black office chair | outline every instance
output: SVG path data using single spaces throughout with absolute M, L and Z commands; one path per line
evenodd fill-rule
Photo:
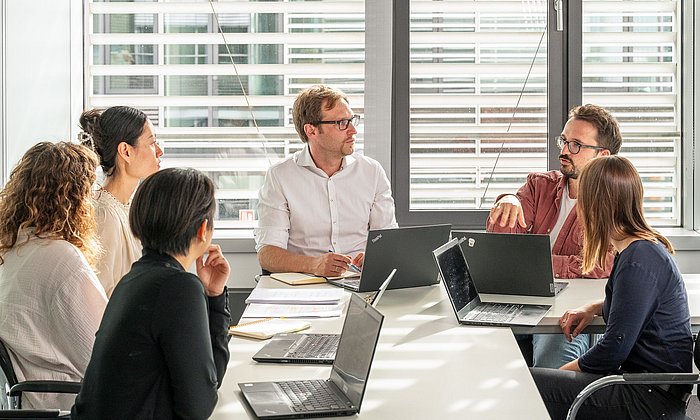
M 80 390 L 80 382 L 61 381 L 49 380 L 38 380 L 18 382 L 9 354 L 3 342 L 0 340 L 0 384 L 3 389 L 3 395 L 0 399 L 0 419 L 20 418 L 24 419 L 45 418 L 69 418 L 69 415 L 63 414 L 60 410 L 48 409 L 22 409 L 21 399 L 23 393 L 31 392 L 52 393 L 68 393 L 77 394 Z
M 614 375 L 606 376 L 589 384 L 580 392 L 574 400 L 567 415 L 567 420 L 574 420 L 583 403 L 591 394 L 605 387 L 613 385 L 658 385 L 662 386 L 669 385 L 693 385 L 700 384 L 700 375 L 693 373 L 628 373 L 620 375 Z M 700 369 L 700 334 L 698 334 L 695 339 L 693 352 L 695 365 Z M 696 397 L 700 399 L 700 388 L 696 393 Z

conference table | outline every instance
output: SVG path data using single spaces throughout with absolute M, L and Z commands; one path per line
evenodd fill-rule
M 548 419 L 548 415 L 514 337 L 513 333 L 559 333 L 558 319 L 566 310 L 604 297 L 605 279 L 573 279 L 556 298 L 490 295 L 481 295 L 482 300 L 521 303 L 545 303 L 553 305 L 545 318 L 534 328 L 522 328 L 462 326 L 457 323 L 452 307 L 442 284 L 406 289 L 387 290 L 377 308 L 385 317 L 360 412 L 357 417 L 364 419 L 410 418 L 461 419 L 466 418 L 495 419 L 513 418 Z M 330 372 L 330 365 L 298 365 L 257 363 L 250 357 L 268 342 L 234 336 L 229 343 L 231 358 L 219 394 L 219 401 L 211 419 L 255 418 L 236 385 L 240 382 L 316 379 L 327 379 Z M 693 328 L 700 326 L 700 275 L 683 275 L 688 293 Z M 344 317 L 308 319 L 312 326 L 306 333 L 340 333 Z M 256 287 L 271 288 L 293 287 L 263 276 Z M 594 332 L 604 329 L 602 319 L 596 319 L 590 330 Z M 335 286 L 318 285 L 294 286 L 294 288 L 322 288 Z

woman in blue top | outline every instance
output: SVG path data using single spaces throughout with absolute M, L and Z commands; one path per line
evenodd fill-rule
M 558 369 L 531 368 L 531 372 L 552 419 L 563 419 L 576 395 L 588 384 L 606 375 L 624 372 L 691 372 L 693 346 L 687 297 L 682 277 L 671 255 L 674 251 L 668 240 L 648 225 L 643 214 L 643 189 L 641 180 L 633 165 L 626 158 L 615 155 L 593 159 L 581 172 L 577 210 L 584 237 L 582 270 L 587 273 L 597 265 L 604 267 L 607 249 L 611 244 L 617 252 L 612 270 L 605 289 L 605 299 L 566 312 L 560 319 L 561 329 L 568 340 L 578 335 L 597 316 L 604 316 L 606 330 L 601 340 L 582 356 Z M 637 419 L 648 418 L 685 418 L 686 401 L 691 387 L 683 385 L 664 386 L 627 385 L 606 387 L 589 397 L 578 414 L 578 419 L 593 418 Z

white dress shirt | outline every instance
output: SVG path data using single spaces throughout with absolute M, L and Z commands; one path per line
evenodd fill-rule
M 354 153 L 344 158 L 341 169 L 330 177 L 314 164 L 307 145 L 304 149 L 283 161 L 272 166 L 267 172 L 264 184 L 260 190 L 258 207 L 259 223 L 254 232 L 257 252 L 265 245 L 272 245 L 297 254 L 316 256 L 330 251 L 353 256 L 364 251 L 369 229 L 393 228 L 398 226 L 395 217 L 395 210 L 389 182 L 384 170 L 376 160 Z
M 42 239 L 32 235 L 21 233 L 15 246 L 3 255 L 4 262 L 0 267 L 0 338 L 8 348 L 18 380 L 54 380 L 81 381 L 90 359 L 96 333 L 107 303 L 107 298 L 99 281 L 85 259 L 81 251 L 67 241 L 55 239 Z M 69 410 L 72 406 L 76 395 L 68 394 L 25 393 L 22 398 L 23 408 L 55 408 Z
M 97 262 L 97 275 L 108 297 L 110 297 L 119 280 L 131 269 L 132 264 L 142 256 L 142 247 L 139 240 L 134 237 L 129 224 L 129 205 L 124 205 L 106 191 L 100 190 L 95 193 L 94 203 L 98 237 L 104 251 Z

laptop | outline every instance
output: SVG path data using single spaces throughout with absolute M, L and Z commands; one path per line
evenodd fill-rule
M 550 297 L 555 296 L 568 285 L 568 282 L 555 281 L 553 274 L 550 241 L 549 235 L 533 234 L 488 233 L 484 232 L 453 231 L 452 236 L 465 239 L 461 246 L 469 266 L 474 281 L 480 293 Z
M 459 239 L 455 238 L 432 252 L 446 288 L 447 293 L 459 323 L 471 325 L 508 326 L 522 325 L 527 326 L 534 326 L 539 323 L 551 307 L 551 305 L 535 305 L 500 303 L 487 303 L 481 302 L 477 290 L 470 274 L 470 270 L 461 248 Z
M 230 314 L 231 314 L 230 321 L 230 327 L 238 324 L 243 313 L 246 307 L 245 301 L 249 296 L 252 290 L 243 288 L 228 288 L 228 298 Z
M 300 364 L 332 364 L 335 357 L 340 336 L 339 334 L 304 334 L 283 333 L 274 335 L 268 343 L 251 358 L 259 362 Z M 396 269 L 394 269 L 383 283 L 378 292 L 370 294 L 365 300 L 376 308 L 378 302 L 394 276 Z M 346 322 L 348 317 L 360 315 L 357 313 L 353 314 L 349 310 L 346 314 Z
M 329 283 L 357 292 L 376 291 L 393 268 L 397 269 L 396 278 L 391 282 L 390 289 L 416 287 L 437 284 L 439 280 L 433 264 L 431 254 L 433 250 L 449 240 L 451 225 L 447 224 L 375 230 L 369 230 L 362 271 L 359 278 L 329 279 Z
M 358 295 L 352 294 L 347 315 L 341 334 L 336 357 L 331 368 L 330 377 L 324 380 L 309 380 L 274 382 L 255 382 L 238 384 L 243 396 L 258 418 L 267 419 L 295 418 L 351 415 L 359 413 L 384 316 Z

